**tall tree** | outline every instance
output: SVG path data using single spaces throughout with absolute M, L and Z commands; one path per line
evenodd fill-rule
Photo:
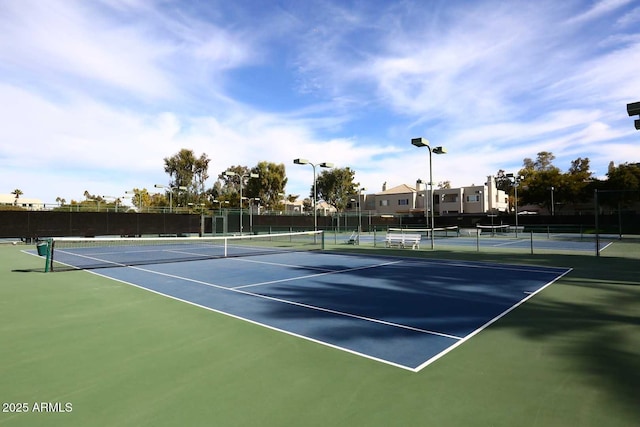
M 518 192 L 523 204 L 537 204 L 546 207 L 550 212 L 554 210 L 556 201 L 555 197 L 557 189 L 561 187 L 563 180 L 561 170 L 551 163 L 556 158 L 551 152 L 543 151 L 538 153 L 537 158 L 534 162 L 529 158 L 525 158 L 523 162 L 523 167 L 518 174 L 524 177 L 521 184 L 521 190 Z M 552 207 L 552 198 L 554 204 Z
M 202 154 L 198 159 L 192 150 L 183 148 L 179 152 L 172 156 L 164 159 L 165 166 L 164 169 L 169 175 L 171 179 L 170 186 L 175 188 L 184 187 L 188 189 L 185 193 L 178 191 L 175 195 L 176 204 L 186 205 L 190 201 L 195 202 L 199 202 L 203 195 L 205 182 L 208 178 L 208 168 L 210 160 L 206 154 Z
M 316 196 L 319 201 L 321 199 L 333 206 L 339 211 L 344 211 L 352 196 L 358 193 L 357 185 L 354 181 L 355 171 L 347 167 L 345 168 L 336 168 L 328 170 L 324 170 L 317 178 L 316 183 L 317 192 Z M 311 199 L 314 195 L 312 185 L 311 190 Z
M 611 164 L 607 175 L 608 179 L 604 188 L 610 193 L 603 195 L 603 202 L 611 205 L 615 205 L 619 204 L 623 205 L 636 202 L 640 199 L 640 163 L 624 163 L 617 166 Z
M 281 163 L 279 164 L 262 161 L 256 167 L 252 168 L 251 173 L 259 174 L 259 177 L 247 181 L 247 192 L 250 196 L 259 198 L 261 203 L 271 209 L 282 202 L 284 190 L 288 180 L 286 179 L 285 165 Z
M 245 177 L 242 183 L 243 197 L 257 197 L 257 195 L 250 194 L 246 191 L 247 177 L 251 172 L 247 166 L 236 165 L 227 168 L 217 176 L 222 185 L 218 186 L 214 185 L 213 189 L 219 192 L 218 198 L 221 200 L 229 201 L 229 208 L 238 208 L 240 205 L 240 181 L 241 177 Z M 235 175 L 230 176 L 225 173 L 228 172 L 233 172 Z
M 583 158 L 579 157 L 571 162 L 571 165 L 567 173 L 563 175 L 563 181 L 559 193 L 559 201 L 562 203 L 569 203 L 574 205 L 588 199 L 591 195 L 589 191 L 593 176 L 590 170 L 590 162 L 589 158 Z
M 14 205 L 17 206 L 19 197 L 24 194 L 23 193 L 20 189 L 16 189 L 11 192 L 15 197 Z

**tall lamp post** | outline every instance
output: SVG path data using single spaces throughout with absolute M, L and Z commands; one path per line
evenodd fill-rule
M 258 178 L 260 174 L 254 173 L 250 173 L 242 175 L 232 171 L 226 171 L 225 174 L 227 176 L 239 176 L 240 186 L 240 200 L 239 204 L 240 210 L 240 223 L 239 227 L 240 231 L 241 236 L 243 232 L 243 211 L 242 202 L 243 198 L 242 196 L 243 182 L 245 178 Z
M 446 154 L 446 150 L 443 146 L 439 146 L 432 148 L 429 144 L 429 142 L 426 138 L 420 137 L 411 139 L 411 144 L 417 147 L 426 147 L 429 152 L 429 180 L 430 196 L 429 194 L 431 209 L 431 249 L 433 250 L 435 245 L 434 242 L 434 215 L 435 205 L 433 202 L 433 188 L 432 165 L 432 153 L 439 154 Z
M 299 158 L 292 160 L 294 164 L 302 165 L 307 164 L 311 165 L 313 169 L 313 202 L 314 224 L 314 231 L 317 231 L 317 201 L 316 178 L 316 164 L 310 162 L 306 159 Z M 317 165 L 324 168 L 332 168 L 335 164 L 327 162 L 322 162 Z
M 518 238 L 518 188 L 520 181 L 524 178 L 521 176 L 517 176 L 512 173 L 505 174 L 514 184 L 514 189 L 515 193 L 514 197 L 515 215 L 515 237 Z
M 362 232 L 362 208 L 361 204 L 362 192 L 367 190 L 363 187 L 359 189 L 358 200 L 358 218 L 359 222 L 358 229 L 358 246 L 360 243 L 360 236 Z

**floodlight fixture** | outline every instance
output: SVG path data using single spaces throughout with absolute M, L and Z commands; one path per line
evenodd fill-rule
M 418 138 L 412 138 L 411 140 L 411 144 L 417 147 L 429 147 L 429 142 L 426 138 L 420 137 Z
M 435 154 L 446 154 L 447 152 L 447 151 L 444 147 L 440 146 L 438 146 L 434 148 L 433 147 L 432 152 Z
M 640 115 L 640 102 L 635 102 L 627 104 L 627 111 L 629 116 L 631 116 Z M 635 121 L 634 119 L 634 126 L 636 130 L 640 130 L 640 119 L 636 119 Z

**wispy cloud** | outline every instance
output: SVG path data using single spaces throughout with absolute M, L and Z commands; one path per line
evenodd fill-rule
M 408 144 L 411 137 L 424 136 L 450 150 L 434 164 L 434 179 L 460 185 L 480 182 L 499 169 L 518 170 L 524 157 L 535 157 L 539 150 L 554 151 L 558 166 L 565 169 L 575 157 L 591 157 L 593 168 L 603 172 L 609 162 L 638 161 L 640 151 L 631 121 L 625 116 L 624 105 L 640 93 L 636 64 L 640 62 L 640 9 L 630 1 L 520 2 L 516 5 L 495 0 L 472 2 L 369 1 L 365 2 L 317 1 L 268 3 L 117 0 L 100 2 L 8 0 L 0 3 L 0 116 L 5 124 L 0 131 L 0 177 L 10 188 L 51 200 L 54 196 L 81 197 L 83 191 L 111 193 L 164 182 L 163 159 L 186 147 L 212 157 L 210 176 L 236 164 L 252 166 L 263 159 L 287 165 L 290 193 L 308 194 L 310 171 L 291 162 L 297 156 L 356 169 L 356 180 L 375 191 L 384 182 L 395 185 L 426 177 L 426 155 Z M 32 165 L 38 172 L 25 171 L 24 164 Z

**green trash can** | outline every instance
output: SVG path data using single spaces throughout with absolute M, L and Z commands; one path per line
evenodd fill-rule
M 48 246 L 49 246 L 47 242 L 40 242 L 36 245 L 37 247 L 37 252 L 39 256 L 46 256 L 48 253 Z

